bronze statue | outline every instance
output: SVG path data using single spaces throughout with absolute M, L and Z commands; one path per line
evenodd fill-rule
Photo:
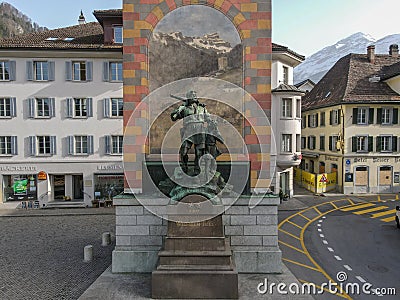
M 183 119 L 183 128 L 181 128 L 181 138 L 182 144 L 180 148 L 180 159 L 183 171 L 188 174 L 188 152 L 194 144 L 195 155 L 194 166 L 194 173 L 199 175 L 200 171 L 199 161 L 200 157 L 207 153 L 208 153 L 215 158 L 221 154 L 216 146 L 216 141 L 223 143 L 223 139 L 217 128 L 215 121 L 211 119 L 204 104 L 199 102 L 195 91 L 190 91 L 186 93 L 186 98 L 170 95 L 172 97 L 186 102 L 181 105 L 171 113 L 171 118 L 174 122 L 179 119 Z M 206 166 L 207 171 L 211 166 Z

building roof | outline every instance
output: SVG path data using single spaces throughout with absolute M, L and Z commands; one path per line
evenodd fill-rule
M 387 67 L 384 67 L 383 70 L 383 75 L 381 76 L 381 80 L 386 80 L 397 76 L 400 75 L 400 62 L 399 62 Z
M 384 82 L 381 79 L 388 67 L 400 62 L 400 57 L 394 57 L 390 55 L 375 55 L 375 63 L 370 63 L 366 54 L 350 54 L 341 58 L 326 74 L 316 85 L 312 90 L 303 97 L 302 102 L 302 109 L 306 110 L 349 103 L 356 103 L 387 102 L 400 101 L 400 95 L 394 91 Z
M 301 90 L 296 87 L 297 86 L 285 84 L 280 84 L 278 87 L 272 90 L 273 93 L 295 93 L 304 94 L 304 91 Z
M 285 46 L 274 43 L 272 43 L 272 52 L 286 52 L 294 56 L 300 60 L 305 60 L 305 56 L 299 54 Z
M 103 50 L 107 51 L 118 50 L 122 51 L 122 45 L 118 44 L 104 44 L 104 36 L 102 27 L 97 21 L 84 24 L 61 28 L 42 32 L 25 34 L 5 39 L 0 39 L 0 49 L 16 49 L 20 50 L 27 49 L 58 50 L 72 49 L 83 50 Z
M 303 85 L 307 83 L 307 82 L 314 86 L 317 85 L 312 81 L 313 80 L 308 79 L 304 80 L 294 85 L 298 88 Z

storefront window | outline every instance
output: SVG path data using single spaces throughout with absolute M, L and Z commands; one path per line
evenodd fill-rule
M 27 174 L 25 175 L 4 175 L 3 178 L 4 196 L 4 200 L 6 201 L 37 200 L 37 181 L 36 174 Z
M 104 199 L 111 199 L 115 196 L 123 192 L 124 188 L 124 174 L 94 174 L 95 192 L 95 199 L 101 200 Z

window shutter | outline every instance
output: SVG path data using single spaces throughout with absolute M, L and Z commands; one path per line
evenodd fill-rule
M 26 64 L 26 76 L 28 81 L 33 81 L 33 62 L 31 61 L 27 61 Z
M 112 153 L 111 148 L 111 136 L 107 135 L 106 137 L 105 135 L 105 152 L 106 154 L 110 154 Z
M 329 124 L 332 125 L 333 125 L 333 111 L 330 111 L 330 119 Z
M 380 136 L 377 136 L 376 139 L 376 152 L 381 152 L 381 142 L 382 140 Z
M 353 108 L 352 123 L 353 124 L 357 124 L 357 120 L 358 108 Z
M 67 98 L 66 101 L 66 117 L 68 118 L 72 118 L 73 116 L 73 100 L 74 102 L 73 98 Z
M 338 120 L 337 124 L 341 124 L 341 109 L 338 109 L 337 112 Z
M 373 152 L 373 138 L 374 137 L 370 136 L 368 138 L 368 152 Z
M 393 112 L 392 124 L 398 124 L 398 108 L 395 108 L 394 107 Z
M 87 98 L 86 100 L 87 116 L 88 117 L 93 117 L 93 99 L 91 98 Z
M 11 154 L 13 155 L 17 155 L 18 153 L 17 138 L 17 136 L 11 136 Z
M 315 127 L 318 127 L 319 121 L 319 115 L 320 114 L 316 113 L 315 120 Z
M 392 152 L 396 152 L 398 151 L 397 146 L 397 141 L 398 137 L 396 136 L 392 136 Z
M 107 81 L 111 80 L 108 78 L 110 78 L 109 73 L 109 62 L 103 62 L 103 81 L 107 82 Z
M 66 61 L 65 66 L 66 81 L 72 81 L 72 62 L 70 61 Z
M 309 115 L 307 117 L 308 121 L 307 124 L 308 122 L 308 127 L 311 127 L 311 115 Z
M 28 101 L 28 109 L 29 117 L 31 118 L 35 118 L 35 112 L 36 102 L 35 98 L 29 98 Z
M 109 118 L 110 116 L 110 110 L 111 100 L 110 98 L 106 98 L 105 100 L 104 98 L 104 116 L 105 118 Z
M 90 135 L 88 137 L 88 154 L 93 154 L 94 152 L 94 148 L 93 137 L 94 136 Z
M 377 111 L 377 124 L 382 124 L 382 108 L 378 108 Z
M 50 81 L 54 81 L 55 79 L 55 63 L 54 61 L 50 61 L 48 64 L 49 68 L 49 79 Z
M 55 117 L 55 98 L 49 98 L 50 102 L 50 117 Z
M 357 152 L 357 140 L 358 140 L 356 136 L 353 136 L 352 139 L 352 152 Z
M 36 136 L 30 136 L 29 138 L 29 142 L 30 156 L 36 156 Z
M 93 63 L 91 61 L 87 61 L 86 64 L 86 80 L 88 81 L 92 81 L 93 79 Z
M 15 81 L 16 79 L 16 61 L 9 61 L 9 73 L 10 71 L 9 75 L 10 81 Z
M 369 108 L 369 111 L 368 124 L 374 124 L 374 108 Z
M 331 136 L 329 136 L 329 150 L 332 151 L 333 147 L 333 137 Z
M 56 153 L 56 136 L 50 136 L 50 153 L 53 155 L 57 154 Z
M 307 148 L 310 149 L 310 138 L 312 137 L 308 136 L 307 139 Z
M 74 153 L 74 136 L 69 136 L 67 137 L 68 155 L 73 155 Z
M 17 98 L 13 97 L 11 99 L 10 97 L 11 104 L 10 102 L 11 106 L 10 105 L 11 112 L 11 117 L 16 117 L 16 99 Z

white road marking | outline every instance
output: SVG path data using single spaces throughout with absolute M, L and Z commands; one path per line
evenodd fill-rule
M 365 283 L 367 282 L 360 276 L 356 276 L 356 277 L 360 282 Z
M 321 224 L 317 224 L 318 227 L 321 227 Z
M 322 238 L 324 238 L 324 235 L 322 234 L 318 235 Z
M 348 271 L 352 271 L 352 268 L 348 265 L 344 265 L 344 269 L 345 267 Z
M 322 243 L 327 245 L 329 243 L 325 240 L 321 241 L 324 242 Z
M 334 256 L 336 260 L 341 261 L 343 259 L 338 256 Z
M 324 220 L 319 220 L 319 223 L 322 223 L 323 221 Z
M 322 232 L 322 228 L 321 230 L 319 227 L 318 232 Z
M 330 247 L 326 248 L 331 252 L 334 252 L 334 249 Z
M 397 200 L 392 200 L 390 201 L 395 202 Z
M 323 216 L 322 219 L 326 219 L 326 216 Z

